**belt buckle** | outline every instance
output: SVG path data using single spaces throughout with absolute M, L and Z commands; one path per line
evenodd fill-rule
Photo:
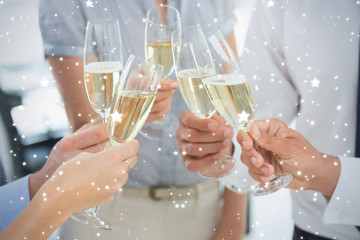
M 156 196 L 156 191 L 159 189 L 164 188 L 161 186 L 152 186 L 151 188 L 150 186 L 149 192 L 149 196 L 152 200 L 156 201 L 160 201 L 162 199 Z

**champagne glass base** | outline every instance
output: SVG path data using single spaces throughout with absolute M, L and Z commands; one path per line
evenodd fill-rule
M 72 214 L 71 217 L 72 218 L 77 221 L 81 223 L 93 226 L 101 229 L 108 230 L 112 230 L 114 229 L 114 225 L 113 225 L 109 222 L 99 217 L 96 217 L 92 216 L 85 211 L 79 211 Z
M 212 165 L 205 169 L 198 172 L 199 175 L 203 177 L 210 178 L 220 178 L 232 173 L 235 168 L 235 162 L 233 157 L 231 156 L 229 156 L 223 155 L 220 160 L 214 162 Z
M 275 192 L 280 189 L 285 187 L 290 183 L 292 179 L 292 175 L 290 174 L 283 174 L 279 175 L 273 175 L 271 176 L 271 180 L 267 183 L 261 183 L 253 187 L 252 186 L 251 193 L 256 196 L 261 196 L 269 194 Z
M 179 125 L 178 120 L 174 114 L 168 113 L 163 119 L 144 124 L 140 131 L 140 134 L 146 138 L 152 140 L 158 141 L 164 139 L 170 138 L 174 136 L 177 129 Z

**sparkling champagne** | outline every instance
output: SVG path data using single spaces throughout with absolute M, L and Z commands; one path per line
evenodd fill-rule
M 138 133 L 145 122 L 147 118 L 152 106 L 156 96 L 153 92 L 147 92 L 135 90 L 125 90 L 120 93 L 120 98 L 112 107 L 108 122 L 109 126 L 109 135 L 110 141 L 113 146 L 125 142 L 129 141 L 135 138 Z
M 89 96 L 90 102 L 95 111 L 99 113 L 105 113 L 109 111 L 112 101 L 114 93 L 116 86 L 119 81 L 121 73 L 123 67 L 120 62 L 94 62 L 86 65 L 85 68 L 85 84 L 88 96 Z
M 201 75 L 200 77 L 197 69 L 186 69 L 179 72 L 177 76 L 179 84 L 179 87 L 183 97 L 189 108 L 197 117 L 202 118 L 210 118 L 216 111 L 202 82 Z M 211 76 L 215 74 L 205 70 L 201 70 L 201 73 L 204 79 Z
M 243 131 L 248 131 L 248 129 L 251 125 L 254 120 L 254 107 L 252 95 L 248 83 L 242 75 L 236 74 L 226 74 L 222 75 L 218 75 L 203 79 L 203 82 L 209 93 L 211 100 L 214 105 L 216 109 L 225 119 L 231 126 L 238 128 Z
M 165 77 L 169 76 L 172 72 L 174 67 L 173 64 L 172 45 L 170 40 L 163 40 L 161 41 L 155 41 L 147 42 L 146 45 L 146 56 L 150 61 L 164 66 L 163 77 Z M 179 50 L 179 46 L 180 45 L 176 44 L 176 50 L 177 48 L 176 54 Z

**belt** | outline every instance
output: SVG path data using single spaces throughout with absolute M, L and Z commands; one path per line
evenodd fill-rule
M 312 234 L 301 229 L 296 226 L 294 228 L 293 240 L 332 240 L 328 238 L 327 238 Z
M 133 187 L 128 186 L 124 186 L 121 190 L 121 195 L 133 197 L 149 198 L 155 201 L 166 200 L 187 199 L 192 198 L 196 198 L 199 194 L 215 189 L 219 189 L 219 183 L 215 179 L 210 181 L 204 181 L 194 185 L 188 186 L 171 186 L 167 187 L 161 186 L 153 186 L 149 188 Z

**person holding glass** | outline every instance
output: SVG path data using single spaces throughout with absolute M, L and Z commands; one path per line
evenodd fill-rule
M 272 173 L 290 173 L 294 176 L 288 187 L 296 191 L 291 191 L 293 216 L 295 223 L 293 239 L 360 239 L 360 210 L 359 206 L 360 196 L 358 190 L 360 179 L 357 170 L 360 166 L 359 151 L 355 152 L 355 133 L 359 126 L 359 117 L 354 113 L 358 112 L 359 55 L 360 6 L 358 1 L 312 1 L 297 1 L 257 2 L 248 30 L 244 54 L 241 58 L 241 67 L 251 86 L 255 105 L 255 118 L 260 120 L 255 120 L 248 133 L 239 132 L 237 139 L 242 148 L 242 160 L 249 168 L 250 174 L 259 182 L 268 182 Z M 186 164 L 195 172 L 206 167 L 206 161 L 192 159 Z M 287 127 L 292 123 L 296 130 Z
M 71 135 L 60 140 L 53 148 L 46 163 L 40 171 L 9 183 L 5 183 L 6 176 L 4 174 L 1 160 L 0 164 L 0 184 L 5 184 L 0 187 L 0 239 L 46 239 L 63 223 L 69 218 L 72 213 L 112 200 L 115 192 L 118 192 L 128 179 L 128 172 L 133 168 L 137 161 L 136 154 L 139 146 L 136 140 L 132 141 L 120 146 L 104 150 L 105 145 L 108 141 L 107 123 L 94 126 L 86 125 Z
M 102 239 L 126 238 L 133 237 L 149 239 L 221 239 L 222 237 L 238 239 L 244 234 L 246 227 L 247 196 L 236 194 L 226 189 L 222 192 L 217 181 L 203 178 L 196 173 L 191 173 L 180 163 L 181 153 L 179 152 L 177 139 L 172 137 L 155 141 L 138 134 L 136 138 L 140 144 L 138 156 L 140 164 L 130 172 L 129 180 L 121 193 L 117 194 L 113 202 L 100 208 L 100 216 L 109 221 L 116 227 L 114 231 L 100 232 Z M 235 20 L 233 13 L 233 1 L 147 1 L 143 0 L 131 1 L 82 1 L 75 4 L 71 1 L 62 1 L 48 0 L 40 3 L 40 25 L 45 45 L 45 52 L 64 100 L 71 126 L 74 130 L 97 116 L 91 108 L 85 92 L 82 60 L 86 22 L 98 18 L 113 18 L 118 20 L 120 25 L 123 53 L 123 59 L 127 59 L 130 54 L 145 56 L 145 35 L 146 13 L 150 8 L 166 4 L 179 10 L 181 18 L 181 25 L 199 24 L 207 31 L 219 28 L 234 46 L 234 36 L 232 31 Z M 179 86 L 175 80 L 163 79 L 147 121 L 161 120 L 170 110 L 177 118 L 188 109 L 179 92 L 174 90 Z M 89 239 L 97 239 L 98 230 L 69 221 L 63 228 L 60 234 L 63 238 L 75 237 Z M 223 133 L 221 139 L 229 144 L 223 148 L 233 147 L 231 141 L 233 134 L 232 128 L 225 125 L 223 120 L 216 115 L 208 130 Z

